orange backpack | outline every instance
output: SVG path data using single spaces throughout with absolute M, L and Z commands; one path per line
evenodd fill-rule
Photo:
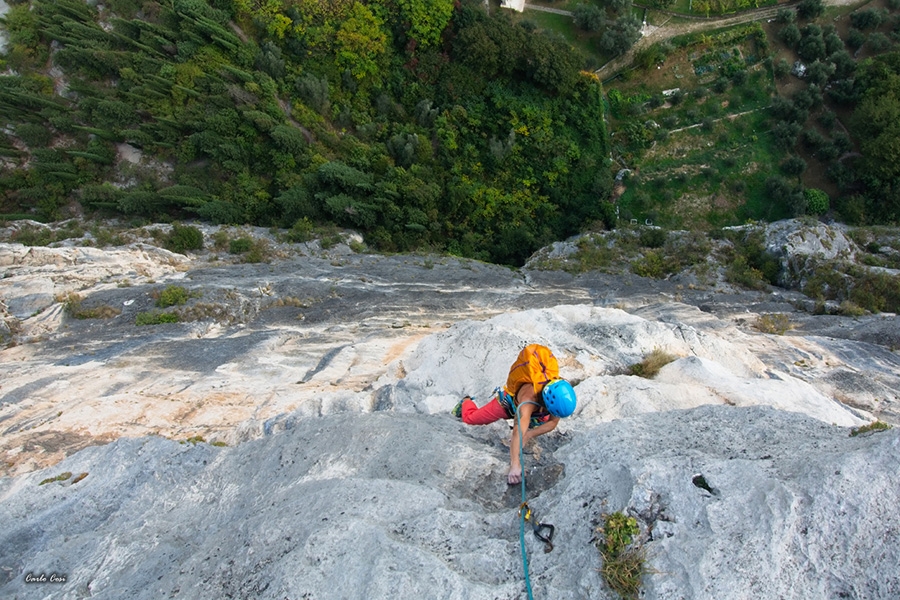
M 559 369 L 557 359 L 547 347 L 536 344 L 532 344 L 525 347 L 519 354 L 515 362 L 510 369 L 505 389 L 508 394 L 515 397 L 522 385 L 526 383 L 532 384 L 536 393 L 540 393 L 546 384 L 555 379 L 559 378 Z

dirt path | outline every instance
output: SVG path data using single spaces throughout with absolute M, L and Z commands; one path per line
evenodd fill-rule
M 712 124 L 724 120 L 734 120 L 739 117 L 768 108 L 764 107 L 750 110 L 734 114 L 727 115 L 723 117 L 711 120 Z M 668 134 L 672 134 L 691 129 L 701 127 L 704 123 L 697 123 L 684 127 L 670 130 Z
M 570 11 L 548 7 L 545 6 L 526 3 L 523 7 L 527 10 L 534 10 L 556 14 L 566 16 L 573 17 L 573 13 Z
M 658 27 L 647 25 L 642 30 L 642 36 L 628 52 L 610 61 L 594 72 L 602 79 L 609 78 L 632 63 L 637 52 L 654 44 L 671 38 L 680 35 L 713 29 L 722 28 L 754 21 L 760 21 L 774 18 L 778 10 L 785 5 L 757 9 L 729 17 L 704 19 L 686 23 L 671 24 L 667 21 L 663 26 Z
M 736 15 L 718 18 L 707 18 L 684 15 L 671 15 L 694 20 L 693 22 L 670 24 L 668 19 L 662 26 L 655 26 L 647 25 L 642 30 L 642 36 L 634 46 L 626 53 L 610 61 L 594 72 L 603 80 L 611 77 L 632 63 L 635 55 L 639 51 L 652 45 L 679 35 L 727 27 L 749 22 L 767 20 L 775 17 L 778 11 L 782 8 L 793 6 L 794 2 L 750 10 Z M 857 5 L 862 6 L 869 3 L 869 0 L 824 0 L 825 6 Z

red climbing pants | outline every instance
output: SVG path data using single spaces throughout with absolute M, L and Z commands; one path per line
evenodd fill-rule
M 461 416 L 464 423 L 471 425 L 486 425 L 502 419 L 509 419 L 506 411 L 500 403 L 495 395 L 487 404 L 479 408 L 471 399 L 467 398 L 463 401 L 461 409 Z

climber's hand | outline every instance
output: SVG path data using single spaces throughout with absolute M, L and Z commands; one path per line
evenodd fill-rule
M 510 485 L 517 484 L 521 482 L 521 466 L 512 466 L 508 473 L 508 484 Z

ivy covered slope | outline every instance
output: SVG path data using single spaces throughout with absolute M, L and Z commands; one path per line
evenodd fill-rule
M 0 212 L 55 220 L 79 203 L 87 211 L 111 211 L 144 218 L 200 217 L 214 222 L 290 226 L 303 218 L 360 229 L 375 247 L 391 251 L 427 246 L 467 256 L 514 264 L 523 261 L 534 249 L 603 216 L 610 184 L 600 82 L 579 71 L 583 60 L 567 45 L 528 26 L 516 26 L 503 11 L 484 12 L 482 2 L 443 0 L 166 0 L 110 0 L 94 7 L 81 0 L 12 1 L 3 22 L 8 36 L 0 88 L 3 128 L 0 137 Z M 125 143 L 141 151 L 147 168 L 134 167 L 121 159 Z

